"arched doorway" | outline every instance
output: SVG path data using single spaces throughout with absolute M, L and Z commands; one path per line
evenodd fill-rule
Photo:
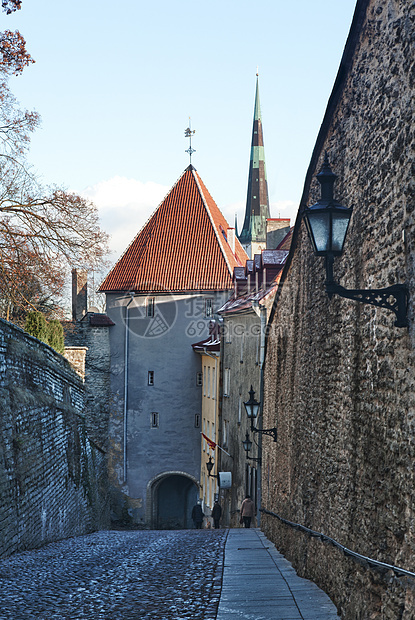
M 153 526 L 157 529 L 185 529 L 193 526 L 191 515 L 192 508 L 198 499 L 198 487 L 195 481 L 190 477 L 176 473 L 162 475 L 152 486 L 152 500 Z

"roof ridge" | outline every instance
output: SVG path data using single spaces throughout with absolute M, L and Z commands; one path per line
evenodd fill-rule
M 194 169 L 191 171 L 194 177 L 201 196 L 203 203 L 208 214 L 210 220 L 217 239 L 223 256 L 224 258 L 230 274 L 232 277 L 233 269 L 232 269 L 222 243 L 222 239 L 221 239 L 213 218 L 209 208 L 200 183 L 196 173 L 196 169 Z M 239 262 L 234 252 L 233 252 L 235 259 Z
M 189 168 L 188 166 L 181 174 L 173 185 L 167 192 L 161 201 L 157 205 L 149 216 L 145 222 L 134 236 L 124 251 L 117 260 L 111 268 L 108 274 L 106 274 L 99 286 L 98 289 L 99 290 L 105 281 L 108 276 L 112 271 L 124 257 L 136 239 L 139 234 L 145 229 L 150 222 L 155 216 L 157 211 L 173 190 L 176 187 L 180 180 Z M 135 279 L 135 283 L 137 283 L 138 274 L 137 272 Z

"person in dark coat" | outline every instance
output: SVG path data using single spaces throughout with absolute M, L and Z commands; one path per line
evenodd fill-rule
M 241 506 L 241 512 L 240 512 L 245 528 L 250 528 L 252 518 L 255 516 L 256 512 L 254 503 L 251 498 L 250 495 L 246 495 L 246 496 Z
M 212 517 L 214 521 L 214 525 L 215 529 L 219 529 L 220 527 L 219 522 L 221 517 L 222 511 L 221 507 L 217 500 L 216 500 L 214 504 L 214 506 L 212 510 Z
M 193 521 L 196 529 L 201 529 L 204 516 L 202 509 L 200 499 L 194 507 L 193 507 L 191 515 Z

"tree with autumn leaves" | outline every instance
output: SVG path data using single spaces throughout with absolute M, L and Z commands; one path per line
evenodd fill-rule
M 38 113 L 21 110 L 9 87 L 9 81 L 12 75 L 20 75 L 24 69 L 34 61 L 26 49 L 25 40 L 19 32 L 3 31 L 0 35 L 0 316 L 9 320 L 22 320 L 28 311 L 39 310 L 53 316 L 58 310 L 56 300 L 60 297 L 69 268 L 74 264 L 93 269 L 102 264 L 108 252 L 108 236 L 100 228 L 97 208 L 90 202 L 75 194 L 58 187 L 46 188 L 41 185 L 26 158 L 32 132 L 38 127 L 40 121 Z M 21 8 L 21 0 L 2 0 L 1 8 L 7 14 Z

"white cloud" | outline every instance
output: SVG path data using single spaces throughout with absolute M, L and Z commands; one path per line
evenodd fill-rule
M 272 202 L 271 201 L 270 206 L 271 217 L 276 218 L 290 218 L 290 225 L 293 226 L 297 215 L 298 205 L 294 201 L 288 200 L 282 200 L 278 201 Z
M 118 259 L 166 195 L 170 188 L 150 181 L 145 183 L 137 180 L 117 176 L 84 189 L 81 193 L 83 197 L 92 200 L 96 205 L 99 211 L 102 228 L 111 235 L 110 246 L 114 260 Z

